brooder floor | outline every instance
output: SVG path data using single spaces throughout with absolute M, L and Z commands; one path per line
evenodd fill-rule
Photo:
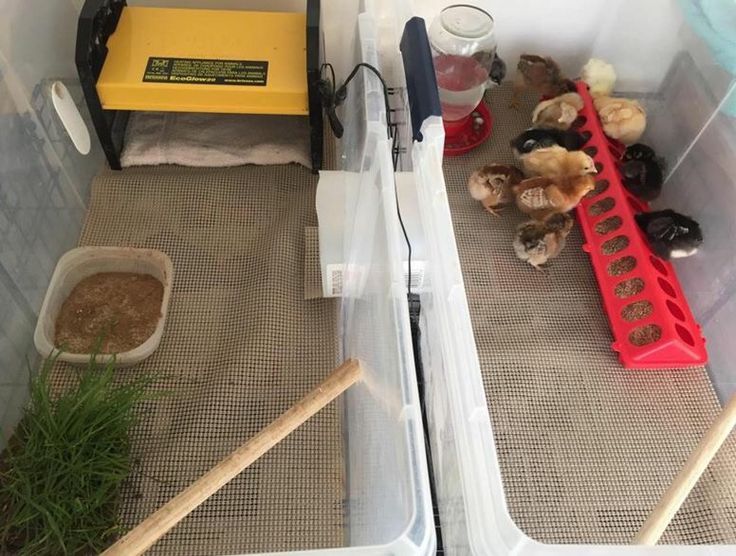
M 123 373 L 152 372 L 161 375 L 156 388 L 168 394 L 141 407 L 141 423 L 134 432 L 135 470 L 122 495 L 121 516 L 127 527 L 137 524 L 290 406 L 328 374 L 338 355 L 335 300 L 304 300 L 305 227 L 317 225 L 314 205 L 317 177 L 297 164 L 265 167 L 254 166 L 226 169 L 138 168 L 102 173 L 94 182 L 91 202 L 80 244 L 156 248 L 168 253 L 174 264 L 173 296 L 163 340 L 156 354 L 139 366 L 119 371 Z M 338 407 L 332 403 L 191 514 L 154 547 L 153 553 L 188 554 L 222 554 L 326 548 L 343 545 L 344 476 L 341 425 Z M 57 376 L 62 383 L 70 369 L 59 368 Z
M 612 340 L 589 259 L 583 251 L 579 227 L 571 233 L 566 249 L 544 275 L 516 258 L 512 246 L 513 230 L 526 218 L 511 206 L 498 218 L 488 214 L 467 194 L 466 178 L 476 167 L 493 162 L 514 163 L 508 140 L 530 126 L 533 98 L 527 97 L 521 111 L 509 110 L 510 89 L 493 89 L 487 97 L 494 116 L 493 134 L 487 144 L 465 156 L 445 159 L 445 177 L 470 311 L 509 509 L 516 524 L 530 536 L 544 543 L 628 543 L 719 411 L 720 407 L 705 368 L 667 371 L 629 371 L 622 369 L 610 347 Z M 662 538 L 664 543 L 736 543 L 736 437 L 731 436 Z M 697 264 L 687 260 L 677 264 Z

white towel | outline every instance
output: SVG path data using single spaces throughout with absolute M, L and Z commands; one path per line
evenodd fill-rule
M 265 165 L 285 164 L 295 162 L 310 168 L 309 143 L 309 126 L 307 117 L 290 116 L 186 113 L 164 112 L 135 112 L 130 115 L 121 160 L 122 167 L 170 164 L 197 167 L 224 167 L 248 164 Z

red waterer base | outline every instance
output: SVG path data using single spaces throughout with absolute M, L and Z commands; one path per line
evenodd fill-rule
M 474 111 L 464 119 L 456 121 L 443 121 L 445 132 L 444 156 L 454 156 L 463 154 L 468 152 L 482 144 L 490 136 L 492 127 L 492 117 L 489 109 L 485 103 L 481 101 Z

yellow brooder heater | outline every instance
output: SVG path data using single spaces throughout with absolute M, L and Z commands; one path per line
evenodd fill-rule
M 80 15 L 77 32 L 76 63 L 87 104 L 98 136 L 111 168 L 118 170 L 125 129 L 130 111 L 166 111 L 309 116 L 312 169 L 321 169 L 323 151 L 322 107 L 318 87 L 320 76 L 320 0 L 307 0 L 306 13 L 293 13 L 140 7 L 127 6 L 125 0 L 86 0 Z

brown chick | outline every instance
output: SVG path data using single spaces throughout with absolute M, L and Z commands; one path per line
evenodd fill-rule
M 577 118 L 579 112 L 584 106 L 582 98 L 577 92 L 570 92 L 545 101 L 540 102 L 534 110 L 532 116 L 532 122 L 535 127 L 560 129 L 561 130 L 568 130 Z
M 574 85 L 562 73 L 558 64 L 551 57 L 543 57 L 532 54 L 522 54 L 517 65 L 517 71 L 513 85 L 513 95 L 511 107 L 518 108 L 520 104 L 519 96 L 525 90 L 530 89 L 542 96 L 555 97 L 575 90 Z
M 510 188 L 524 180 L 524 175 L 518 168 L 509 165 L 493 164 L 488 166 L 483 166 L 472 173 L 468 181 L 468 189 L 471 197 L 481 202 L 486 211 L 496 216 L 501 209 L 499 205 L 510 202 L 514 198 Z
M 626 145 L 630 145 L 637 142 L 646 128 L 646 112 L 639 102 L 629 99 L 606 96 L 598 96 L 593 99 L 594 105 L 601 121 L 604 133 L 609 137 L 620 141 Z
M 518 208 L 536 220 L 543 220 L 548 216 L 555 213 L 565 213 L 575 208 L 584 195 L 595 188 L 595 180 L 590 174 L 582 176 L 572 176 L 556 178 L 542 177 L 529 178 L 512 187 Z
M 552 259 L 558 256 L 565 246 L 566 240 L 573 226 L 573 219 L 568 213 L 557 213 L 551 215 L 543 221 L 532 220 L 524 223 L 518 227 L 513 243 L 514 250 L 519 259 L 528 263 L 538 270 L 543 270 L 542 266 Z
M 519 156 L 524 173 L 528 177 L 541 176 L 553 178 L 564 176 L 577 176 L 597 173 L 595 162 L 588 154 L 582 151 L 569 151 L 559 145 L 535 150 L 529 153 Z

